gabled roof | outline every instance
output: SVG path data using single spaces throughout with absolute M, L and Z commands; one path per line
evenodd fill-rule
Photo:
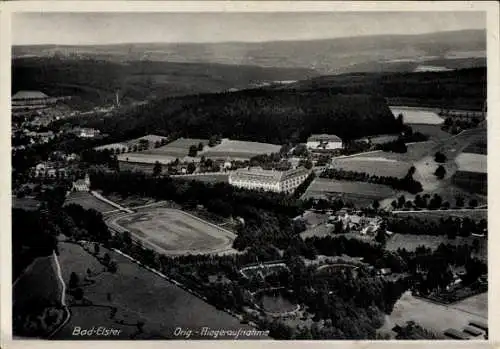
M 39 91 L 18 91 L 17 93 L 12 96 L 13 101 L 14 100 L 19 99 L 40 99 L 47 98 L 49 97 L 45 94 Z
M 323 141 L 340 142 L 342 141 L 341 138 L 335 135 L 324 134 L 320 134 L 314 135 L 314 134 L 310 136 L 307 141 L 310 142 Z

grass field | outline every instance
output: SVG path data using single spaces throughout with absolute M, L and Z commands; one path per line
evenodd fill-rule
M 403 324 L 408 321 L 414 321 L 425 328 L 440 334 L 448 328 L 453 328 L 460 331 L 472 320 L 487 322 L 487 292 L 464 300 L 449 306 L 440 305 L 415 297 L 408 291 L 397 301 L 391 314 L 385 317 L 385 323 L 379 331 L 388 332 L 397 324 Z
M 157 275 L 143 268 L 117 253 L 101 248 L 101 255 L 107 252 L 117 262 L 118 270 L 115 274 L 107 272 L 101 272 L 102 267 L 95 257 L 86 252 L 83 248 L 77 245 L 66 243 L 60 243 L 61 254 L 60 259 L 65 281 L 69 281 L 69 275 L 74 271 L 82 278 L 86 273 L 87 268 L 98 275 L 91 277 L 96 283 L 89 283 L 83 287 L 85 297 L 94 304 L 89 306 L 71 306 L 72 317 L 67 325 L 56 335 L 54 339 L 119 339 L 124 340 L 133 338 L 137 333 L 137 321 L 144 321 L 143 333 L 134 339 L 186 339 L 174 336 L 174 329 L 180 326 L 184 329 L 199 330 L 205 326 L 215 329 L 250 329 L 249 325 L 241 325 L 239 321 L 228 314 L 219 310 Z M 118 337 L 106 338 L 98 337 L 76 338 L 71 335 L 75 326 L 88 329 L 94 326 L 101 326 L 122 330 Z M 191 339 L 201 337 L 193 333 Z M 112 309 L 117 311 L 112 317 Z
M 419 160 L 435 147 L 436 142 L 432 141 L 428 141 L 426 142 L 422 142 L 407 144 L 407 152 L 405 153 L 384 152 L 382 151 L 368 152 L 364 154 L 362 153 L 353 157 L 360 159 L 381 158 L 389 160 L 399 161 L 406 162 L 411 162 Z
M 281 147 L 281 146 L 273 144 L 255 142 L 239 141 L 235 140 L 223 139 L 221 143 L 214 147 L 204 149 L 206 150 L 198 155 L 203 155 L 208 158 L 224 158 L 228 157 L 242 159 L 249 159 L 254 156 L 262 154 L 278 153 Z
M 381 176 L 388 176 L 400 178 L 405 176 L 411 166 L 411 163 L 390 159 L 380 155 L 376 157 L 356 157 L 337 158 L 333 160 L 331 165 L 335 169 L 348 171 L 363 172 L 370 175 Z
M 414 212 L 400 212 L 394 213 L 397 217 L 401 217 L 410 216 L 433 221 L 437 221 L 441 218 L 445 219 L 449 217 L 467 217 L 475 220 L 488 219 L 488 214 L 487 209 L 476 209 L 472 210 L 468 209 L 459 210 L 426 211 Z
M 182 179 L 189 180 L 194 180 L 203 182 L 208 183 L 217 183 L 221 182 L 228 183 L 229 181 L 229 175 L 225 173 L 219 174 L 221 173 L 215 173 L 215 174 L 193 175 L 185 175 L 177 177 Z
M 465 152 L 458 155 L 455 160 L 459 168 L 459 171 L 484 173 L 487 173 L 487 155 L 478 154 L 470 153 L 465 153 Z
M 449 138 L 453 135 L 449 133 L 442 130 L 441 129 L 441 125 L 437 125 L 425 124 L 416 123 L 414 124 L 410 124 L 414 132 L 419 132 L 425 135 L 429 136 L 429 140 L 432 141 L 441 141 Z
M 406 124 L 415 124 L 413 123 L 423 124 L 438 125 L 443 123 L 444 119 L 439 116 L 436 112 L 432 110 L 414 108 L 410 107 L 393 106 L 389 107 L 396 118 L 400 113 L 403 114 L 403 122 Z
M 73 192 L 66 198 L 65 205 L 73 203 L 80 205 L 86 209 L 93 209 L 99 212 L 103 213 L 115 210 L 117 210 L 117 208 L 102 201 L 98 199 L 89 193 L 85 192 Z
M 108 223 L 121 229 L 129 230 L 134 235 L 148 245 L 164 253 L 168 254 L 177 255 L 189 253 L 216 253 L 232 251 L 231 245 L 235 237 L 233 233 L 219 227 L 182 211 L 174 209 L 156 207 L 145 209 L 133 214 L 112 218 Z
M 487 261 L 487 238 L 465 237 L 457 237 L 454 239 L 449 239 L 445 236 L 422 235 L 400 234 L 394 234 L 387 240 L 385 247 L 388 251 L 395 251 L 400 248 L 410 251 L 414 251 L 417 247 L 422 246 L 435 250 L 441 243 L 454 245 L 455 246 L 467 244 L 471 246 L 476 238 L 479 242 L 479 250 L 473 255 L 482 261 Z

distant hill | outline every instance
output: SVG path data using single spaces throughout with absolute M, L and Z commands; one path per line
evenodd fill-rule
M 286 41 L 251 43 L 236 42 L 218 43 L 179 43 L 125 44 L 94 46 L 58 46 L 54 45 L 36 46 L 13 46 L 13 57 L 32 56 L 48 56 L 55 55 L 99 58 L 114 61 L 144 60 L 178 62 L 236 64 L 270 67 L 303 68 L 313 69 L 322 74 L 333 74 L 360 71 L 411 71 L 415 65 L 430 60 L 438 60 L 473 59 L 461 68 L 480 65 L 484 67 L 486 54 L 486 30 L 463 30 L 417 35 L 384 35 L 301 41 Z
M 486 99 L 487 83 L 486 68 L 472 68 L 453 71 L 415 73 L 411 72 L 355 73 L 315 77 L 310 79 L 300 81 L 284 86 L 266 87 L 270 89 L 282 89 L 304 91 L 322 89 L 327 89 L 333 93 L 358 94 L 377 94 L 389 99 L 392 103 L 413 106 L 424 106 L 463 109 L 481 110 Z
M 305 141 L 311 133 L 332 133 L 344 138 L 355 138 L 366 135 L 399 131 L 398 126 L 384 99 L 378 96 L 333 94 L 327 89 L 321 89 L 299 92 L 291 90 L 271 91 L 257 89 L 229 93 L 209 94 L 157 100 L 128 112 L 112 117 L 83 121 L 84 125 L 98 128 L 115 139 L 124 139 L 153 132 L 166 135 L 174 133 L 181 137 L 206 138 L 216 134 L 234 139 L 282 144 L 292 141 Z
M 136 61 L 117 62 L 87 58 L 83 59 L 52 57 L 13 58 L 12 65 L 12 92 L 23 90 L 40 90 L 49 95 L 73 95 L 78 96 L 85 100 L 95 101 L 99 103 L 108 102 L 114 99 L 116 90 L 120 90 L 120 95 L 124 98 L 135 100 L 141 100 L 200 93 L 219 92 L 231 89 L 239 89 L 248 88 L 264 82 L 307 79 L 318 75 L 314 70 L 301 68 L 270 68 L 241 65 L 237 66 L 212 63 L 188 63 Z

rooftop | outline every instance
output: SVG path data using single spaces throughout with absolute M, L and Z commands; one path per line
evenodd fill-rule
M 323 134 L 319 134 L 315 135 L 313 134 L 308 138 L 308 142 L 323 141 L 341 142 L 342 141 L 341 138 L 335 135 Z
M 14 100 L 19 99 L 36 99 L 48 98 L 50 97 L 39 91 L 18 91 L 17 93 L 12 96 L 13 101 Z

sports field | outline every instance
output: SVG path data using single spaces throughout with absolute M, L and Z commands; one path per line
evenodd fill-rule
M 361 195 L 375 199 L 388 197 L 397 193 L 388 186 L 372 183 L 349 181 L 342 181 L 324 178 L 315 178 L 307 190 L 305 196 L 312 197 L 315 195 L 323 195 L 326 193 L 340 193 Z
M 406 124 L 415 124 L 413 123 L 422 124 L 429 124 L 434 125 L 441 124 L 445 121 L 434 111 L 430 110 L 407 107 L 394 107 L 389 107 L 396 118 L 399 114 L 403 114 L 403 122 Z
M 158 207 L 144 209 L 132 214 L 119 215 L 108 220 L 108 224 L 112 227 L 120 231 L 127 230 L 131 232 L 133 236 L 142 241 L 150 247 L 160 252 L 171 255 L 175 255 L 205 253 L 220 253 L 232 251 L 231 245 L 236 236 L 234 233 L 203 220 L 188 213 L 175 209 Z
M 98 199 L 89 193 L 87 192 L 73 192 L 66 198 L 65 205 L 67 205 L 72 203 L 80 205 L 85 209 L 93 209 L 99 212 L 103 213 L 112 211 L 117 210 L 117 208 L 103 201 Z
M 362 172 L 369 174 L 369 175 L 382 176 L 401 178 L 405 176 L 411 166 L 411 163 L 403 161 L 398 161 L 381 155 L 374 157 L 362 157 L 354 156 L 356 157 L 337 158 L 332 161 L 332 166 L 334 169 L 347 171 Z
M 220 144 L 214 147 L 205 149 L 207 150 L 198 154 L 203 155 L 207 158 L 224 158 L 228 157 L 242 159 L 249 159 L 254 156 L 262 154 L 270 154 L 279 152 L 281 146 L 273 144 L 254 142 L 241 141 L 235 140 L 223 139 Z

